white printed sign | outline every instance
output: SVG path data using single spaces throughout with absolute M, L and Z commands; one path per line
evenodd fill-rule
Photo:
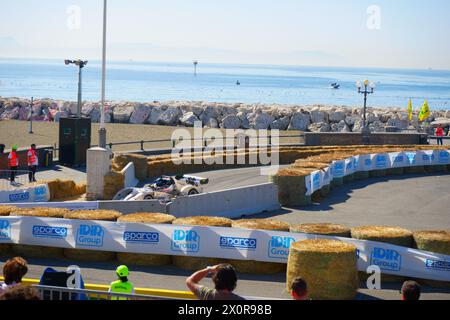
M 18 189 L 6 191 L 0 191 L 0 203 L 9 204 L 23 203 L 42 202 L 48 202 L 50 199 L 50 194 L 49 189 L 47 184 L 38 185 L 30 187 L 26 187 Z
M 203 227 L 192 227 L 169 225 L 153 225 L 107 222 L 28 217 L 2 217 L 0 221 L 0 243 L 7 243 L 117 252 L 217 258 L 287 263 L 291 244 L 298 241 L 318 238 L 335 239 L 354 244 L 357 248 L 358 270 L 365 271 L 369 265 L 378 265 L 384 273 L 409 277 L 443 281 L 450 281 L 450 256 L 421 251 L 382 243 L 343 238 L 337 238 L 295 233 L 227 228 Z

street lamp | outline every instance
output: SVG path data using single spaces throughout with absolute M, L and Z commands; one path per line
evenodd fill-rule
M 88 61 L 76 60 L 65 60 L 65 64 L 68 65 L 73 64 L 79 67 L 79 74 L 78 93 L 78 97 L 77 116 L 79 118 L 81 118 L 81 111 L 82 91 L 82 69 L 87 65 Z
M 370 129 L 367 123 L 367 96 L 374 93 L 375 85 L 375 83 L 369 83 L 369 80 L 365 80 L 363 83 L 364 87 L 364 90 L 360 90 L 362 89 L 361 83 L 359 80 L 356 85 L 358 90 L 358 93 L 364 95 L 363 124 L 362 132 L 363 138 L 363 144 L 368 145 L 370 142 Z M 369 88 L 370 86 L 370 90 L 369 92 Z
M 194 68 L 194 75 L 197 76 L 197 66 L 199 62 L 196 60 L 194 62 L 193 60 Z
M 106 74 L 106 44 L 107 22 L 107 0 L 104 0 L 103 21 L 103 32 L 102 55 L 102 73 L 101 96 L 101 114 L 99 134 L 99 146 L 102 148 L 106 148 L 106 139 L 105 116 L 105 96 Z

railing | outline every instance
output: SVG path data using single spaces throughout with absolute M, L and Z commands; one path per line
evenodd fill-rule
M 173 298 L 136 294 L 125 294 L 101 291 L 97 290 L 77 289 L 49 286 L 37 285 L 33 285 L 39 292 L 42 300 L 111 300 L 185 300 L 187 299 L 176 298 L 178 299 Z
M 5 190 L 7 191 L 14 190 L 23 186 L 29 183 L 29 179 L 28 174 L 29 176 L 30 171 L 20 170 L 15 171 L 15 182 L 11 182 L 10 178 L 11 176 L 12 171 L 10 170 L 0 170 L 0 190 Z

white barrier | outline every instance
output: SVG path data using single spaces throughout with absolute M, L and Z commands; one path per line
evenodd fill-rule
M 328 168 L 316 171 L 305 177 L 306 190 L 306 196 L 310 196 L 315 192 L 330 184 L 333 179 L 346 177 L 357 172 L 365 172 L 375 170 L 383 170 L 388 169 L 421 166 L 446 165 L 450 165 L 450 150 L 430 150 L 426 151 L 400 152 L 353 156 L 343 160 L 333 161 Z
M 49 208 L 65 208 L 71 210 L 95 210 L 100 209 L 99 205 L 99 201 L 93 201 L 89 202 L 85 201 L 87 202 L 55 202 L 33 203 L 22 203 L 14 204 L 14 206 L 21 208 L 46 207 Z
M 294 233 L 226 228 L 204 227 L 187 227 L 171 225 L 155 225 L 106 222 L 27 217 L 2 217 L 0 221 L 0 243 L 18 244 L 105 251 L 217 258 L 287 263 L 291 243 L 307 239 L 323 238 L 336 239 L 353 244 L 357 247 L 358 269 L 365 272 L 369 265 L 378 265 L 384 273 L 402 276 L 442 281 L 450 281 L 450 256 L 416 250 L 383 243 L 344 238 L 338 238 Z
M 134 187 L 138 185 L 139 181 L 136 177 L 135 172 L 135 166 L 133 162 L 130 162 L 121 172 L 124 176 L 125 177 L 124 182 L 124 188 L 130 188 Z
M 266 211 L 279 210 L 280 206 L 278 199 L 278 189 L 276 185 L 272 183 L 265 184 L 257 185 L 208 193 L 186 197 L 177 198 L 167 205 L 167 213 L 177 217 L 198 216 L 218 216 L 230 218 L 238 218 L 244 215 L 248 215 L 257 214 Z
M 20 188 L 14 190 L 4 191 L 0 191 L 0 204 L 13 204 L 23 202 L 46 202 L 50 200 L 50 192 L 47 184 L 40 185 Z

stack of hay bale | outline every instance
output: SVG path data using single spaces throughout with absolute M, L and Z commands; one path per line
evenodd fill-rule
M 123 170 L 130 162 L 134 163 L 135 169 L 135 175 L 138 180 L 145 180 L 147 177 L 147 170 L 148 172 L 147 163 L 147 157 L 143 155 L 135 154 L 118 154 L 114 157 L 112 165 L 113 171 L 119 172 Z
M 98 251 L 94 250 L 70 249 L 64 249 L 64 256 L 69 259 L 77 261 L 100 262 L 115 260 L 116 258 L 116 252 Z M 112 210 L 95 210 L 91 211 L 85 210 L 78 211 L 67 212 L 64 216 L 65 219 L 79 220 L 100 221 L 116 221 L 122 215 L 120 212 Z
M 16 255 L 31 258 L 38 258 L 36 259 L 49 258 L 61 259 L 64 257 L 63 253 L 64 249 L 55 247 L 37 246 L 16 244 L 12 246 L 13 253 Z M 10 212 L 10 216 L 32 217 L 53 218 L 63 218 L 65 214 L 67 214 L 69 210 L 61 208 L 42 208 L 37 207 L 33 208 L 18 208 Z
M 300 277 L 306 281 L 308 285 L 308 297 L 314 300 L 348 300 L 356 298 L 358 286 L 356 248 L 354 245 L 334 240 L 316 239 L 318 240 L 308 240 L 297 242 L 291 245 L 290 253 L 288 261 L 287 278 L 287 290 L 291 293 L 291 283 L 296 277 Z
M 67 180 L 56 179 L 52 180 L 43 180 L 38 183 L 44 183 L 48 184 L 49 189 L 50 193 L 50 201 L 63 201 L 75 197 L 80 196 L 86 193 L 86 183 L 77 184 L 71 180 Z
M 351 228 L 351 236 L 356 239 L 387 243 L 394 245 L 408 248 L 412 248 L 413 242 L 413 234 L 411 231 L 401 228 L 397 227 L 377 226 L 362 226 L 362 227 Z M 391 282 L 399 282 L 404 280 L 404 277 L 386 274 L 382 272 L 382 281 Z M 368 276 L 366 272 L 360 272 L 360 277 L 362 281 L 367 280 Z
M 295 233 L 300 233 L 320 235 L 338 237 L 351 238 L 351 232 L 350 228 L 338 224 L 322 223 L 318 223 L 316 224 L 305 224 L 291 225 L 290 232 Z
M 441 230 L 443 231 L 419 231 L 413 233 L 414 243 L 414 247 L 417 249 L 450 256 L 450 231 Z M 418 280 L 426 285 L 429 285 L 433 287 L 450 287 L 450 281 L 446 281 Z
M 118 192 L 124 189 L 125 183 L 125 175 L 120 172 L 111 171 L 104 176 L 103 201 L 104 200 L 112 200 Z
M 286 268 L 286 264 L 275 263 L 269 262 L 262 262 L 250 260 L 230 260 L 230 263 L 235 267 L 237 271 L 241 273 L 252 274 L 274 274 L 278 273 L 285 272 Z M 265 230 L 274 231 L 289 232 L 290 227 L 288 223 L 270 219 L 244 219 L 240 220 L 234 221 L 233 220 L 232 227 L 235 228 L 254 230 Z
M 193 257 L 183 256 L 173 256 L 172 259 L 174 265 L 184 270 L 194 271 L 202 269 L 211 266 L 227 262 L 222 259 L 212 258 Z M 232 226 L 232 220 L 226 218 L 218 217 L 213 217 L 198 216 L 194 217 L 189 217 L 176 219 L 171 223 L 174 225 L 190 227 L 197 226 L 222 227 L 228 228 Z
M 120 263 L 128 265 L 149 266 L 161 266 L 168 265 L 172 263 L 172 257 L 169 255 L 143 254 L 130 253 L 124 252 L 117 252 L 117 258 Z M 174 216 L 161 213 L 137 213 L 135 214 L 124 215 L 118 218 L 117 222 L 122 223 L 129 223 L 152 224 L 170 224 L 176 219 Z

